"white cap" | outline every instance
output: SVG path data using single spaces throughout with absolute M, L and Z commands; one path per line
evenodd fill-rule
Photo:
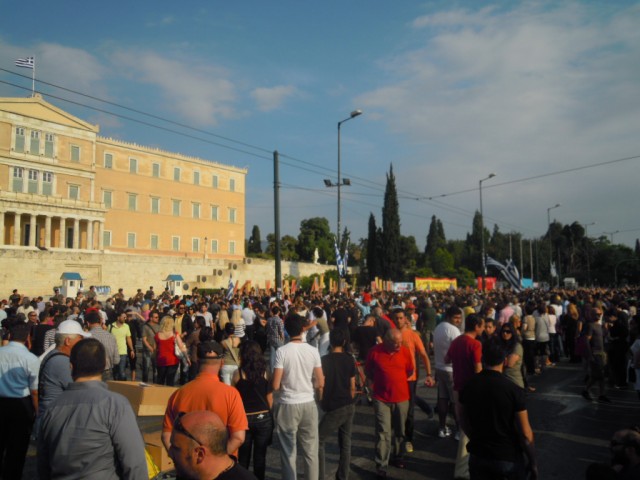
M 81 325 L 77 321 L 73 320 L 66 320 L 61 322 L 58 327 L 56 333 L 72 335 L 72 334 L 79 335 L 86 337 L 90 337 L 91 335 L 90 333 L 83 331 Z

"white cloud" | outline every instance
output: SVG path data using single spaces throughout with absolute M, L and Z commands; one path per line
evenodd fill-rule
M 175 111 L 183 118 L 201 125 L 216 125 L 221 119 L 233 117 L 237 114 L 234 107 L 236 99 L 236 89 L 229 73 L 226 69 L 213 66 L 198 64 L 194 61 L 187 59 L 180 60 L 163 57 L 156 53 L 145 51 L 126 51 L 122 50 L 115 53 L 112 57 L 113 62 L 123 68 L 128 70 L 131 76 L 144 83 L 158 86 L 168 103 L 167 108 Z
M 407 190 L 436 194 L 477 187 L 477 180 L 494 171 L 502 181 L 638 154 L 637 126 L 640 122 L 640 41 L 640 9 L 636 6 L 623 11 L 581 4 L 530 3 L 506 11 L 490 8 L 478 11 L 452 10 L 418 18 L 409 25 L 409 32 L 419 46 L 397 57 L 380 60 L 384 82 L 378 88 L 363 94 L 353 102 L 372 113 L 378 113 L 390 130 L 405 138 L 419 153 L 420 160 L 397 166 L 397 176 Z M 494 206 L 494 216 L 507 218 L 509 210 L 518 210 L 520 215 L 512 221 L 523 225 L 522 212 L 543 208 L 546 202 L 570 203 L 582 191 L 598 192 L 602 180 L 622 170 L 612 167 L 537 180 L 531 190 L 518 185 L 489 192 L 503 203 Z M 601 202 L 608 202 L 613 222 L 627 225 L 633 215 L 610 195 Z M 637 181 L 622 174 L 610 179 L 621 184 Z M 577 220 L 589 221 L 590 212 L 584 207 Z M 466 209 L 473 210 L 477 202 L 466 195 Z M 453 198 L 445 200 L 461 205 L 465 203 Z M 513 192 L 527 194 L 525 198 Z
M 281 107 L 284 102 L 290 97 L 298 95 L 298 91 L 295 86 L 287 85 L 280 85 L 282 86 L 270 87 L 263 87 L 255 88 L 251 93 L 251 95 L 258 105 L 258 109 L 264 112 L 271 111 Z

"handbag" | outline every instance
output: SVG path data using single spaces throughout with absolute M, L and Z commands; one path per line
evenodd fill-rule
M 174 352 L 176 356 L 178 359 L 183 360 L 185 357 L 185 351 L 181 350 L 180 346 L 178 342 L 177 334 L 175 335 L 174 336 Z

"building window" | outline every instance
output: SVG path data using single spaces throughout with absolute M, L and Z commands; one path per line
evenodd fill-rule
M 152 250 L 158 250 L 159 240 L 159 239 L 158 235 L 154 234 L 152 234 L 151 237 L 150 246 Z
M 45 195 L 52 195 L 53 193 L 53 173 L 49 172 L 43 172 L 42 175 L 42 194 Z
M 172 212 L 173 216 L 179 217 L 180 215 L 181 205 L 181 201 L 179 200 L 172 200 Z
M 76 145 L 71 145 L 71 161 L 75 163 L 79 163 L 80 161 L 80 147 Z
M 231 192 L 235 192 L 235 179 L 231 178 L 229 181 L 229 189 Z
M 196 171 L 194 172 L 193 173 L 193 184 L 195 185 L 199 185 L 200 183 L 200 172 Z
M 113 167 L 113 155 L 109 153 L 105 153 L 104 156 L 104 168 L 107 169 L 112 169 Z
M 175 251 L 180 251 L 180 237 L 178 236 L 172 236 L 172 250 Z
M 110 247 L 112 242 L 111 243 L 112 233 L 111 231 L 105 231 L 107 230 L 103 231 L 103 243 L 104 247 Z
M 217 189 L 218 187 L 219 179 L 218 175 L 213 175 L 212 178 L 212 187 Z
M 218 240 L 214 239 L 211 242 L 211 253 L 218 253 Z
M 15 144 L 15 148 L 14 150 L 19 153 L 24 153 L 25 143 L 25 131 L 23 127 L 17 127 L 16 130 Z
M 46 133 L 45 136 L 45 143 L 44 156 L 48 158 L 53 158 L 54 156 L 54 135 L 50 133 Z
M 212 205 L 211 208 L 211 219 L 215 221 L 219 220 L 218 219 L 218 206 Z
M 31 131 L 31 136 L 30 153 L 35 155 L 39 154 L 40 150 L 40 132 L 38 131 Z
M 229 242 L 229 254 L 235 254 L 236 242 L 232 240 L 230 241 Z
M 13 167 L 13 175 L 12 190 L 15 192 L 23 192 L 23 185 L 24 169 L 21 167 Z
M 236 223 L 236 209 L 234 208 L 229 208 L 229 222 L 232 223 Z
M 160 198 L 156 197 L 151 197 L 151 213 L 154 214 L 159 214 L 159 208 Z
M 128 234 L 127 232 L 127 248 L 133 249 L 136 248 L 136 234 L 134 233 L 129 232 Z
M 78 185 L 69 185 L 69 198 L 71 199 L 78 200 L 80 195 L 80 186 Z
M 200 239 L 198 238 L 192 238 L 192 251 L 195 252 L 199 252 L 200 248 Z
M 181 171 L 179 167 L 174 167 L 174 172 L 173 177 L 174 181 L 180 181 Z
M 137 174 L 138 170 L 138 164 L 137 159 L 133 158 L 130 158 L 129 161 L 129 169 L 130 173 Z
M 200 217 L 200 203 L 193 203 L 192 206 L 192 215 L 194 219 L 199 219 Z
M 129 211 L 136 211 L 137 209 L 137 194 L 133 194 L 129 193 L 128 196 L 128 207 Z
M 38 193 L 38 172 L 39 171 L 30 169 L 28 172 L 28 193 Z
M 156 178 L 159 178 L 160 176 L 160 164 L 158 163 L 153 163 L 152 166 L 152 176 Z
M 110 191 L 103 191 L 103 204 L 104 202 L 106 208 L 112 208 L 112 192 Z

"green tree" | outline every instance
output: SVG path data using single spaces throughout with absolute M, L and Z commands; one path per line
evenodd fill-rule
M 259 227 L 255 224 L 252 229 L 252 234 L 248 241 L 247 246 L 247 252 L 248 256 L 250 256 L 262 253 L 261 240 L 261 236 Z
M 400 251 L 400 228 L 399 205 L 396 188 L 394 172 L 391 164 L 390 170 L 386 177 L 387 180 L 385 190 L 382 214 L 382 242 L 383 246 L 382 265 L 383 275 L 386 279 L 397 280 L 402 277 L 402 267 Z
M 280 239 L 281 255 L 282 260 L 295 261 L 300 259 L 296 250 L 297 244 L 297 239 L 290 235 L 285 235 Z M 267 241 L 268 243 L 265 252 L 265 254 L 269 255 L 272 259 L 275 255 L 275 234 L 267 234 Z
M 445 247 L 446 243 L 442 222 L 433 215 L 431 221 L 428 234 L 426 239 L 425 252 L 425 261 L 427 266 L 431 266 L 432 264 L 435 253 L 439 248 Z
M 373 281 L 376 276 L 381 276 L 381 265 L 379 247 L 378 231 L 373 213 L 371 213 L 369 218 L 368 227 L 368 234 L 366 250 L 367 251 L 366 262 L 367 269 L 368 271 L 369 281 Z
M 444 248 L 438 248 L 435 253 L 433 257 L 433 261 L 432 268 L 435 274 L 441 276 L 450 276 L 455 274 L 454 261 L 453 255 Z
M 401 264 L 404 270 L 414 270 L 419 263 L 420 259 L 420 253 L 414 236 L 400 236 L 400 248 Z M 401 278 L 404 280 L 410 280 L 407 278 Z
M 315 249 L 318 248 L 319 262 L 324 263 L 328 263 L 335 262 L 334 238 L 331 232 L 328 220 L 323 217 L 313 217 L 315 218 L 306 219 L 301 222 L 296 250 L 301 261 L 309 262 L 313 261 Z

